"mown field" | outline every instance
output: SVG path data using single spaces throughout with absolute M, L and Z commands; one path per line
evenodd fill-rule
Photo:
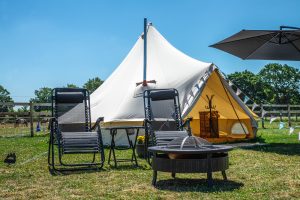
M 266 145 L 244 148 L 237 148 L 230 152 L 230 166 L 227 172 L 228 181 L 223 181 L 220 173 L 212 174 L 215 180 L 212 188 L 207 187 L 204 174 L 179 174 L 174 181 L 168 173 L 159 173 L 157 187 L 151 186 L 152 170 L 143 159 L 139 159 L 139 167 L 134 167 L 129 163 L 121 163 L 117 169 L 110 166 L 106 162 L 103 170 L 96 172 L 81 172 L 54 176 L 49 173 L 47 165 L 47 148 L 48 136 L 24 137 L 0 137 L 0 199 L 300 199 L 300 141 L 298 141 L 298 129 L 292 134 L 288 136 L 288 129 L 278 130 L 278 123 L 274 123 L 267 129 L 260 129 L 258 134 L 260 137 L 255 141 Z M 5 156 L 12 151 L 17 153 L 17 164 L 9 166 L 3 163 Z M 118 152 L 117 157 L 130 157 L 130 151 Z M 106 150 L 106 159 L 108 156 L 108 150 Z

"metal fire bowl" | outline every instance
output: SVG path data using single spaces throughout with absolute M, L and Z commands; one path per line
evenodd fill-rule
M 204 145 L 200 147 L 202 148 L 186 147 L 182 148 L 184 149 L 180 149 L 180 146 L 174 146 L 170 147 L 166 146 L 156 146 L 150 147 L 149 146 L 148 151 L 155 153 L 175 154 L 201 154 L 220 153 L 227 152 L 233 149 L 233 147 L 232 146 L 220 145 Z

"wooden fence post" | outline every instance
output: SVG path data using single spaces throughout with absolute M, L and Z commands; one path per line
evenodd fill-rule
M 33 104 L 31 100 L 30 102 L 30 129 L 31 137 L 35 136 L 34 135 L 33 119 Z
M 290 108 L 290 104 L 288 104 L 288 124 L 290 128 L 291 126 L 291 113 L 290 110 L 291 112 Z

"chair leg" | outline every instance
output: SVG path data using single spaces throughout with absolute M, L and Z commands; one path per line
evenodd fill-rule
M 102 166 L 104 164 L 105 160 L 105 154 L 103 145 L 102 145 L 100 154 L 101 158 Z
M 49 170 L 52 175 L 56 175 L 56 172 L 60 170 L 56 169 L 55 164 L 55 159 L 54 144 L 54 139 L 53 135 L 50 135 L 49 145 L 48 150 L 48 166 Z
M 101 162 L 100 160 L 100 164 L 99 169 L 102 169 L 104 164 L 105 159 L 104 154 L 103 150 L 104 151 L 103 147 L 99 153 Z
M 227 176 L 225 171 L 226 170 L 222 171 L 223 180 L 227 181 Z
M 52 133 L 50 136 L 49 146 L 48 161 L 49 164 L 52 169 L 55 170 L 55 166 L 53 165 L 55 165 L 54 150 L 54 138 Z
M 157 171 L 153 170 L 153 174 L 152 183 L 153 186 L 156 186 L 157 176 Z
M 96 153 L 94 153 L 93 156 L 92 164 L 93 163 L 95 162 Z
M 99 136 L 100 138 L 99 137 L 100 144 L 101 148 L 100 146 L 101 151 L 99 152 L 101 157 L 101 169 L 103 167 L 105 160 L 104 146 L 103 145 L 102 136 L 101 131 Z
M 51 161 L 51 151 L 50 153 L 51 149 L 51 145 L 52 145 L 51 139 L 51 135 L 49 139 L 48 150 L 48 164 L 50 167 L 51 163 L 50 159 Z M 51 133 L 50 132 L 50 134 L 51 134 Z

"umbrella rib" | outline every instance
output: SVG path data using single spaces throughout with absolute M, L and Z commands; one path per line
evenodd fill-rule
M 249 39 L 263 36 L 272 34 L 272 32 L 270 33 L 264 34 L 262 35 L 249 37 L 240 39 L 233 40 L 233 41 L 222 42 L 211 45 L 208 47 L 212 47 L 214 45 L 221 44 L 225 44 L 235 42 Z M 263 39 L 263 40 L 268 41 L 268 40 Z
M 248 55 L 248 56 L 242 59 L 247 59 L 252 55 L 259 49 L 264 46 L 270 41 L 274 38 L 278 36 L 280 34 L 278 33 L 268 41 L 262 45 L 257 48 Z
M 286 38 L 290 43 L 297 51 L 300 52 L 300 49 L 293 43 L 294 42 L 288 39 L 288 37 L 285 36 Z M 295 40 L 294 41 L 295 41 Z
M 287 44 L 295 41 L 300 40 L 300 35 L 296 35 L 296 34 L 291 33 L 289 34 L 295 36 L 298 38 L 291 40 L 290 41 L 285 33 L 284 35 L 287 39 L 289 41 L 281 44 Z

